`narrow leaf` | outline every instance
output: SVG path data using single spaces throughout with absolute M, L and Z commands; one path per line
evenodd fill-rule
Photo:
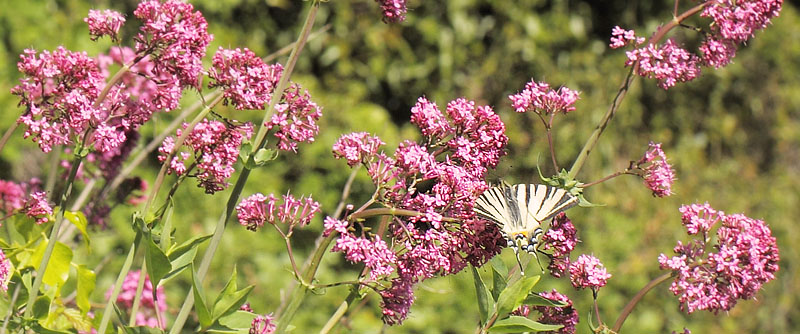
M 192 250 L 197 248 L 200 244 L 211 237 L 211 235 L 205 235 L 201 236 L 197 236 L 185 242 L 178 246 L 171 249 L 167 252 L 170 261 L 174 261 L 178 258 L 182 256 L 186 253 Z
M 225 286 L 214 302 L 215 312 L 212 314 L 216 314 L 216 305 L 226 296 L 235 293 L 238 288 L 237 283 L 237 270 L 235 265 L 230 276 Z
M 534 292 L 529 294 L 525 299 L 523 303 L 528 305 L 535 306 L 561 307 L 564 307 L 568 305 L 567 303 L 559 301 L 547 299 Z
M 479 312 L 481 324 L 485 324 L 489 316 L 489 298 L 487 293 L 487 289 L 478 271 L 475 267 L 470 265 L 471 271 L 472 271 L 474 284 L 477 296 L 477 303 L 479 308 Z
M 518 280 L 502 291 L 498 298 L 497 307 L 497 312 L 498 318 L 502 319 L 503 318 L 521 305 L 525 298 L 536 284 L 539 280 L 540 276 L 535 276 L 533 277 L 524 277 Z
M 194 298 L 195 310 L 199 321 L 202 328 L 206 328 L 212 324 L 212 319 L 204 297 L 204 295 L 200 288 L 200 282 L 197 282 L 195 274 L 192 268 L 192 282 Z
M 498 321 L 488 330 L 493 333 L 510 333 L 531 332 L 554 331 L 563 327 L 563 325 L 556 325 L 544 324 L 519 316 L 512 316 Z
M 212 320 L 217 321 L 221 317 L 230 313 L 237 311 L 246 301 L 248 296 L 254 287 L 255 286 L 251 285 L 241 290 L 235 292 L 231 294 L 226 294 L 221 298 L 219 302 L 214 305 L 214 309 L 212 315 Z
M 85 316 L 89 311 L 91 306 L 89 301 L 89 297 L 95 289 L 96 277 L 95 273 L 84 265 L 79 265 L 77 268 L 77 278 L 76 299 L 76 303 L 80 310 L 82 315 Z
M 147 234 L 144 241 L 146 242 L 145 249 L 145 260 L 147 264 L 147 273 L 154 287 L 158 286 L 162 278 L 171 271 L 172 267 L 168 257 L 162 252 L 161 248 L 156 245 L 150 234 Z M 153 289 L 154 294 L 157 289 Z
M 506 288 L 507 284 L 506 278 L 499 271 L 492 267 L 493 279 L 492 297 L 496 300 L 498 300 L 500 293 Z

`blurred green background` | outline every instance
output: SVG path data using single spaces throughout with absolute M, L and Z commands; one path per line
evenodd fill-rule
M 328 25 L 327 32 L 308 43 L 292 79 L 302 83 L 324 109 L 320 133 L 313 145 L 302 144 L 298 155 L 285 154 L 267 168 L 254 172 L 245 192 L 309 194 L 322 203 L 323 211 L 293 242 L 301 262 L 312 248 L 325 214 L 332 214 L 349 171 L 345 163 L 331 158 L 330 147 L 342 133 L 367 130 L 383 138 L 390 153 L 401 140 L 420 136 L 408 122 L 411 106 L 423 95 L 443 106 L 459 96 L 493 106 L 508 125 L 509 154 L 491 177 L 516 182 L 535 182 L 537 163 L 546 175 L 552 173 L 542 126 L 535 116 L 514 113 L 506 99 L 531 79 L 582 91 L 575 111 L 556 119 L 555 139 L 559 163 L 568 167 L 612 99 L 628 70 L 623 67 L 624 51 L 607 48 L 611 28 L 617 24 L 646 36 L 672 18 L 672 1 L 509 1 L 410 1 L 407 21 L 401 24 L 382 24 L 377 3 L 371 0 L 323 2 L 315 29 Z M 648 294 L 622 328 L 626 333 L 667 333 L 687 327 L 695 333 L 800 333 L 798 251 L 791 246 L 800 244 L 795 218 L 800 216 L 798 161 L 800 154 L 800 25 L 796 2 L 786 2 L 780 16 L 739 51 L 733 63 L 724 69 L 704 72 L 698 80 L 664 91 L 648 80 L 638 79 L 578 178 L 587 183 L 624 168 L 644 152 L 649 141 L 661 142 L 678 175 L 672 198 L 655 199 L 636 177 L 621 177 L 586 190 L 588 200 L 605 206 L 570 210 L 582 241 L 577 252 L 595 254 L 614 276 L 600 293 L 600 313 L 611 324 L 625 303 L 651 279 L 659 275 L 657 255 L 670 252 L 677 240 L 688 240 L 680 223 L 679 205 L 707 201 L 717 209 L 765 220 L 771 227 L 782 251 L 778 279 L 767 284 L 754 300 L 740 302 L 731 312 L 683 314 L 665 284 Z M 90 8 L 119 10 L 130 19 L 124 33 L 128 44 L 136 29 L 132 13 L 137 1 L 1 1 L 0 9 L 0 130 L 5 131 L 18 117 L 17 99 L 8 92 L 20 79 L 15 65 L 23 49 L 51 50 L 61 45 L 95 55 L 110 47 L 108 39 L 91 42 L 82 19 Z M 418 285 L 410 316 L 402 326 L 382 328 L 378 296 L 373 294 L 334 331 L 345 333 L 473 333 L 478 317 L 471 276 L 465 271 L 458 275 L 430 280 Z M 204 14 L 215 37 L 208 55 L 220 47 L 247 47 L 263 57 L 295 40 L 309 2 L 282 0 L 202 0 L 191 2 Z M 209 291 L 221 289 L 235 263 L 241 284 L 256 284 L 250 302 L 257 313 L 270 313 L 278 307 L 293 279 L 283 243 L 270 228 L 254 233 L 232 224 L 225 236 L 207 283 Z M 115 209 L 111 229 L 95 232 L 93 253 L 79 252 L 82 262 L 92 267 L 102 263 L 95 300 L 97 304 L 119 269 L 124 252 L 134 236 L 128 227 L 133 206 Z M 178 190 L 174 222 L 180 240 L 211 231 L 229 191 L 210 196 L 190 185 Z M 46 173 L 47 157 L 18 131 L 0 157 L 0 178 L 22 180 Z M 294 323 L 298 334 L 319 330 L 347 293 L 347 288 L 335 288 L 307 299 Z M 586 334 L 591 293 L 573 291 L 566 281 L 546 278 L 537 286 L 542 290 L 556 288 L 573 298 L 582 317 L 577 332 Z M 359 269 L 333 254 L 326 256 L 319 278 L 323 283 L 354 279 Z M 186 274 L 167 284 L 169 311 L 175 315 L 189 284 Z M 363 170 L 357 179 L 349 202 L 360 206 L 374 191 Z M 160 115 L 142 130 L 144 139 L 153 138 L 177 113 Z M 219 113 L 242 120 L 260 121 L 260 113 L 220 109 Z M 137 174 L 152 183 L 158 169 L 154 155 Z M 671 35 L 688 45 L 697 45 L 696 34 L 676 31 Z M 198 100 L 196 91 L 185 94 L 184 106 Z M 501 254 L 510 266 L 513 256 L 508 249 Z

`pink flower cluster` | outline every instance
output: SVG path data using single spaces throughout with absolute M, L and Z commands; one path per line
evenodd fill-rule
M 53 213 L 52 207 L 51 206 L 47 199 L 47 194 L 43 191 L 37 191 L 32 193 L 30 197 L 23 210 L 28 216 L 35 219 L 37 224 L 42 224 L 47 222 L 50 218 Z
M 308 224 L 314 216 L 320 209 L 320 204 L 310 197 L 295 199 L 291 194 L 283 195 L 283 203 L 279 203 L 273 194 L 266 196 L 260 193 L 256 193 L 242 200 L 236 207 L 238 219 L 241 225 L 246 226 L 248 230 L 255 231 L 266 223 L 274 224 L 278 222 L 283 222 L 291 226 L 298 225 L 302 227 Z
M 664 197 L 672 195 L 671 189 L 675 179 L 675 173 L 671 166 L 667 161 L 667 157 L 661 148 L 661 143 L 649 142 L 649 149 L 645 154 L 637 163 L 637 168 L 643 169 L 644 175 L 644 184 L 652 191 L 654 196 L 660 197 Z
M 251 323 L 251 327 L 248 334 L 271 334 L 275 332 L 276 326 L 274 318 L 270 313 L 266 315 L 258 315 Z
M 606 285 L 607 281 L 611 276 L 606 270 L 600 261 L 594 256 L 582 254 L 573 262 L 569 265 L 570 278 L 571 284 L 577 289 L 589 288 L 593 290 L 596 290 Z
M 265 104 L 269 103 L 272 94 L 283 72 L 283 67 L 279 64 L 268 65 L 260 58 L 247 48 L 231 50 L 220 48 L 212 59 L 212 67 L 209 71 L 209 76 L 212 81 L 208 84 L 209 88 L 222 87 L 224 92 L 225 104 L 231 103 L 237 110 L 252 109 L 263 109 Z
M 552 222 L 550 228 L 546 231 L 542 237 L 542 248 L 545 250 L 550 250 L 552 254 L 549 254 L 550 262 L 548 269 L 551 275 L 557 278 L 561 277 L 567 270 L 570 261 L 569 256 L 579 241 L 577 237 L 577 230 L 565 213 L 562 212 L 555 217 Z
M 700 17 L 712 18 L 713 22 L 709 26 L 710 33 L 705 34 L 704 39 L 698 49 L 701 56 L 699 57 L 678 46 L 673 40 L 669 39 L 661 46 L 652 44 L 627 52 L 626 66 L 639 66 L 637 72 L 640 76 L 657 79 L 660 87 L 667 89 L 679 82 L 691 81 L 699 75 L 701 66 L 720 68 L 729 64 L 736 53 L 737 46 L 747 42 L 758 30 L 766 28 L 772 18 L 778 16 L 782 6 L 782 0 L 705 0 Z M 637 38 L 632 30 L 625 30 L 617 26 L 613 29 L 610 47 L 617 48 L 632 44 L 638 45 L 644 42 L 644 38 Z
M 0 180 L 0 211 L 1 209 L 6 216 L 16 210 L 22 208 L 25 202 L 25 193 L 22 186 L 12 181 Z
M 307 90 L 303 90 L 298 84 L 294 84 L 283 92 L 282 101 L 275 106 L 275 112 L 270 121 L 266 122 L 265 126 L 269 129 L 278 128 L 274 134 L 279 140 L 277 146 L 279 150 L 297 152 L 297 144 L 300 142 L 306 142 L 310 143 L 314 141 L 314 137 L 319 132 L 319 128 L 316 123 L 322 115 L 320 106 L 313 102 Z
M 141 1 L 133 14 L 142 21 L 141 32 L 135 37 L 137 54 L 150 54 L 155 65 L 155 73 L 160 74 L 167 73 L 173 76 L 178 85 L 183 87 L 187 86 L 199 88 L 199 76 L 203 70 L 202 59 L 205 55 L 206 48 L 213 38 L 207 31 L 207 22 L 199 11 L 195 11 L 192 5 L 179 0 L 167 0 L 163 3 L 157 0 Z
M 729 310 L 737 303 L 738 299 L 752 299 L 765 283 L 774 279 L 779 267 L 779 251 L 776 240 L 768 227 L 763 221 L 750 218 L 740 214 L 727 215 L 720 211 L 716 211 L 707 204 L 694 204 L 681 207 L 682 222 L 690 235 L 699 235 L 698 239 L 686 244 L 679 242 L 674 249 L 677 256 L 669 257 L 662 253 L 658 259 L 662 269 L 672 270 L 676 277 L 669 288 L 679 298 L 681 309 L 689 313 L 699 310 L 707 310 L 715 313 Z M 716 242 L 712 244 L 709 235 L 716 224 Z
M 637 74 L 643 77 L 656 79 L 660 88 L 667 89 L 679 82 L 688 82 L 700 75 L 700 58 L 677 45 L 672 39 L 669 39 L 661 46 L 650 44 L 645 47 L 626 52 L 627 56 L 626 66 L 633 66 L 638 63 L 638 69 Z
M 340 232 L 341 249 L 351 261 L 375 261 L 373 272 L 390 273 L 389 265 L 398 276 L 391 280 L 392 287 L 381 291 L 384 320 L 387 324 L 399 324 L 404 320 L 414 299 L 412 287 L 420 281 L 437 276 L 457 273 L 469 263 L 481 265 L 498 253 L 504 243 L 496 225 L 475 217 L 473 210 L 474 201 L 488 186 L 483 180 L 487 169 L 496 166 L 508 140 L 504 133 L 506 127 L 489 106 L 476 106 L 475 102 L 462 99 L 452 100 L 443 112 L 425 98 L 420 98 L 412 110 L 412 120 L 426 136 L 425 146 L 408 140 L 400 144 L 392 157 L 377 152 L 379 139 L 362 133 L 348 135 L 339 140 L 334 150 L 335 155 L 345 157 L 351 166 L 362 162 L 382 195 L 376 200 L 383 206 L 419 212 L 417 216 L 396 216 L 389 228 L 393 248 L 385 251 L 379 240 L 373 237 L 357 238 L 350 234 L 347 223 L 326 219 L 326 233 L 336 230 Z M 367 247 L 380 247 L 380 254 L 367 254 Z M 457 219 L 458 223 L 445 221 L 444 216 Z M 421 183 L 425 183 L 424 190 L 417 190 Z M 394 251 L 394 259 L 388 253 Z
M 140 301 L 140 307 L 136 317 L 136 325 L 163 329 L 166 327 L 159 327 L 157 313 L 160 314 L 162 319 L 167 307 L 166 302 L 166 297 L 163 286 L 158 287 L 156 294 L 156 300 L 153 299 L 153 285 L 149 278 L 145 276 L 145 282 Z M 141 271 L 130 271 L 123 281 L 121 291 L 117 298 L 117 304 L 124 308 L 129 309 L 132 307 L 136 292 L 139 278 Z M 106 293 L 106 299 L 111 296 L 114 287 L 112 286 Z
M 332 150 L 335 158 L 338 159 L 344 158 L 349 166 L 353 167 L 359 164 L 366 164 L 374 159 L 377 154 L 379 147 L 386 144 L 378 137 L 372 136 L 366 132 L 356 132 L 348 134 L 342 135 L 333 146 Z
M 103 36 L 108 36 L 115 42 L 119 42 L 119 30 L 126 20 L 121 13 L 111 10 L 106 10 L 102 11 L 98 10 L 90 10 L 87 17 L 83 20 L 88 24 L 91 37 L 93 41 L 98 39 Z
M 383 16 L 383 21 L 387 23 L 394 23 L 401 22 L 405 20 L 405 15 L 407 11 L 406 0 L 375 0 L 380 4 Z
M 540 306 L 536 306 L 533 308 L 542 314 L 538 320 L 538 321 L 546 324 L 561 325 L 565 326 L 553 333 L 559 334 L 574 334 L 576 330 L 576 326 L 579 321 L 579 316 L 570 299 L 566 296 L 558 292 L 555 289 L 550 292 L 544 292 L 538 293 L 541 297 L 552 300 L 565 303 L 567 305 L 563 307 Z
M 104 120 L 97 108 L 93 105 L 104 85 L 103 78 L 95 61 L 87 56 L 85 52 L 73 52 L 59 46 L 54 52 L 44 51 L 40 54 L 31 49 L 26 49 L 17 65 L 20 72 L 24 75 L 19 84 L 12 89 L 12 94 L 20 96 L 20 105 L 26 108 L 18 122 L 26 126 L 24 138 L 32 137 L 44 152 L 50 152 L 52 146 L 72 143 L 76 137 L 81 136 L 90 127 L 95 126 Z
M 347 230 L 348 226 L 347 222 L 328 217 L 324 221 L 325 228 L 324 235 L 329 235 L 333 231 L 337 231 L 340 235 L 331 251 L 344 253 L 347 260 L 353 263 L 363 262 L 366 267 L 370 269 L 370 279 L 374 281 L 390 275 L 395 271 L 393 266 L 397 260 L 395 254 L 379 236 L 375 236 L 373 240 L 362 237 L 357 237 Z
M 28 182 L 19 184 L 12 181 L 0 180 L 0 210 L 5 216 L 12 215 L 18 212 L 24 213 L 35 220 L 37 224 L 42 224 L 48 221 L 53 212 L 52 208 L 47 199 L 47 194 L 39 189 L 39 180 L 35 178 Z
M 574 103 L 579 99 L 579 92 L 570 89 L 566 87 L 561 87 L 558 89 L 550 89 L 549 83 L 541 82 L 536 82 L 532 80 L 526 84 L 524 91 L 509 96 L 513 108 L 518 112 L 532 111 L 538 114 L 545 115 L 553 114 L 558 112 L 567 113 L 575 110 Z
M 6 256 L 2 250 L 0 250 L 0 289 L 6 292 L 8 288 L 8 284 L 13 272 L 12 264 L 6 257 Z
M 191 149 L 194 157 L 194 163 L 190 166 L 196 166 L 198 172 L 192 176 L 198 178 L 198 186 L 205 188 L 206 193 L 211 194 L 225 189 L 228 185 L 227 180 L 234 172 L 233 165 L 236 161 L 239 154 L 239 148 L 243 139 L 249 138 L 252 134 L 252 125 L 248 123 L 238 126 L 233 125 L 214 120 L 203 120 L 195 126 L 191 133 L 186 138 L 183 146 Z M 179 175 L 189 172 L 185 163 L 191 155 L 189 152 L 175 150 L 175 137 L 166 137 L 159 150 L 159 161 L 164 162 L 170 154 L 177 152 L 170 163 L 169 172 Z M 178 130 L 176 136 L 180 136 L 182 131 Z

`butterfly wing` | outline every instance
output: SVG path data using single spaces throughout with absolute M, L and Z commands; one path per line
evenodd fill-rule
M 535 208 L 538 210 L 530 210 L 529 212 L 538 223 L 549 220 L 559 213 L 568 209 L 578 204 L 578 198 L 563 189 L 544 185 L 530 185 L 536 188 L 535 194 L 531 201 L 536 205 L 529 205 L 529 208 Z

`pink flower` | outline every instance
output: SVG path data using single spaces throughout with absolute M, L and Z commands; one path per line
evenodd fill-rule
M 333 252 L 341 252 L 345 254 L 345 259 L 353 263 L 364 263 L 365 266 L 370 269 L 370 279 L 376 281 L 382 277 L 386 277 L 390 275 L 394 272 L 393 266 L 396 262 L 396 256 L 383 240 L 376 236 L 374 240 L 356 237 L 349 233 L 341 233 L 334 246 L 331 250 Z
M 121 13 L 111 10 L 106 10 L 102 11 L 96 10 L 90 10 L 87 17 L 83 19 L 88 25 L 91 38 L 94 41 L 105 35 L 109 36 L 114 42 L 119 42 L 118 31 L 125 22 L 125 18 Z
M 213 80 L 208 84 L 209 88 L 222 87 L 224 92 L 225 104 L 232 103 L 237 110 L 250 109 L 263 109 L 265 104 L 269 103 L 272 94 L 283 72 L 283 68 L 281 64 L 267 65 L 248 48 L 231 50 L 224 49 L 220 47 L 212 60 L 212 67 L 209 71 L 209 77 Z
M 0 249 L 0 289 L 6 292 L 8 288 L 8 284 L 13 272 L 12 264 L 6 257 L 3 251 Z
M 618 48 L 623 47 L 629 44 L 633 44 L 637 45 L 642 44 L 646 39 L 642 37 L 636 37 L 634 30 L 626 30 L 618 26 L 615 26 L 612 31 L 612 36 L 610 39 L 610 47 L 614 49 Z
M 650 148 L 640 160 L 636 163 L 638 168 L 642 169 L 644 173 L 644 181 L 646 186 L 652 191 L 654 196 L 661 197 L 670 196 L 672 193 L 671 188 L 675 178 L 675 173 L 671 166 L 667 161 L 667 158 L 662 149 L 660 143 L 650 142 L 649 146 Z
M 383 21 L 387 23 L 394 23 L 403 22 L 405 19 L 405 15 L 407 11 L 406 4 L 406 0 L 375 0 L 380 4 L 383 16 Z
M 330 235 L 331 233 L 335 231 L 341 234 L 345 234 L 349 232 L 347 230 L 350 224 L 346 221 L 340 220 L 327 216 L 324 221 L 324 230 L 323 235 L 326 237 Z
M 158 287 L 156 291 L 156 300 L 153 299 L 153 285 L 149 278 L 145 276 L 145 282 L 140 301 L 140 307 L 136 317 L 136 324 L 142 326 L 165 329 L 165 327 L 159 327 L 157 319 L 156 312 L 161 314 L 162 320 L 167 307 L 165 294 L 163 286 Z M 122 283 L 121 291 L 117 298 L 117 304 L 124 308 L 129 309 L 132 307 L 136 292 L 140 275 L 140 271 L 130 271 Z M 114 287 L 112 285 L 106 293 L 106 299 L 111 296 Z
M 36 219 L 36 224 L 42 224 L 47 222 L 49 218 L 53 213 L 52 208 L 49 203 L 47 199 L 47 194 L 42 191 L 38 191 L 31 194 L 30 198 L 26 204 L 23 210 L 29 217 Z
M 549 256 L 551 261 L 547 268 L 553 276 L 557 278 L 562 276 L 567 270 L 569 263 L 569 256 L 571 252 L 575 247 L 579 241 L 577 238 L 577 231 L 569 218 L 562 212 L 553 219 L 551 227 L 546 231 L 542 237 L 542 246 L 544 250 L 550 250 L 553 252 Z
M 93 105 L 104 85 L 103 78 L 95 61 L 87 56 L 85 52 L 72 52 L 60 46 L 55 52 L 44 51 L 37 55 L 36 50 L 26 49 L 17 65 L 23 76 L 19 84 L 10 91 L 20 97 L 19 105 L 27 108 L 17 122 L 25 125 L 24 138 L 32 137 L 44 152 L 49 152 L 54 145 L 70 144 L 78 140 L 82 140 L 82 136 L 92 124 L 96 124 L 103 120 L 101 112 Z
M 266 223 L 274 224 L 278 222 L 283 222 L 291 226 L 298 225 L 302 227 L 308 224 L 314 216 L 320 209 L 320 204 L 312 199 L 312 197 L 295 199 L 292 195 L 283 195 L 283 203 L 278 203 L 277 199 L 271 193 L 268 197 L 257 193 L 242 200 L 236 208 L 237 212 L 237 216 L 241 225 L 246 226 L 248 230 L 255 231 Z
M 381 141 L 379 137 L 370 135 L 366 132 L 355 132 L 346 135 L 342 135 L 333 146 L 333 154 L 336 159 L 345 158 L 349 166 L 353 167 L 360 163 L 366 164 L 374 158 L 378 152 L 379 147 L 386 144 Z
M 541 313 L 541 317 L 537 320 L 542 323 L 557 325 L 561 325 L 565 326 L 553 333 L 560 334 L 574 334 L 576 330 L 576 326 L 579 321 L 578 311 L 573 308 L 573 302 L 566 296 L 557 292 L 555 289 L 550 292 L 542 292 L 538 294 L 542 297 L 552 300 L 565 303 L 567 305 L 563 307 L 535 306 L 534 309 Z
M 315 137 L 319 131 L 319 127 L 316 123 L 322 115 L 320 107 L 312 101 L 307 89 L 301 92 L 301 86 L 294 84 L 285 90 L 282 98 L 282 102 L 275 106 L 275 113 L 270 121 L 265 124 L 269 129 L 278 128 L 274 135 L 280 140 L 277 145 L 280 150 L 296 152 L 298 142 L 313 142 Z
M 380 294 L 382 298 L 381 306 L 382 306 L 383 321 L 387 324 L 392 325 L 401 324 L 404 319 L 406 318 L 415 298 L 413 292 L 413 285 L 409 281 L 397 278 L 392 280 L 392 285 L 389 289 L 381 291 Z
M 205 188 L 206 193 L 211 194 L 225 189 L 228 185 L 227 180 L 235 170 L 233 166 L 239 155 L 239 149 L 242 141 L 252 135 L 252 125 L 248 123 L 238 126 L 216 121 L 203 120 L 195 126 L 191 133 L 187 136 L 184 142 L 184 147 L 190 148 L 194 157 L 194 164 L 198 170 L 194 177 L 198 178 L 198 186 Z M 178 152 L 171 161 L 169 172 L 180 175 L 187 172 L 185 162 L 191 155 L 186 152 Z M 171 153 L 175 152 L 174 138 L 168 137 L 164 141 L 159 149 L 159 161 L 164 162 Z M 181 130 L 178 130 L 177 136 L 181 136 Z
M 275 332 L 276 326 L 274 318 L 271 313 L 266 315 L 258 315 L 251 323 L 251 327 L 248 334 L 271 334 Z
M 702 60 L 704 65 L 719 68 L 723 67 L 730 63 L 736 52 L 736 45 L 729 40 L 720 40 L 710 37 L 703 42 L 699 48 L 702 54 Z
M 700 17 L 709 17 L 713 19 L 714 23 L 710 25 L 713 32 L 717 34 L 722 38 L 738 43 L 745 42 L 754 35 L 755 31 L 766 28 L 772 18 L 778 16 L 782 6 L 782 0 L 746 0 L 742 1 L 734 0 L 710 0 L 708 5 L 706 5 Z
M 671 258 L 662 253 L 658 259 L 662 269 L 672 270 L 676 277 L 669 288 L 679 298 L 681 309 L 689 313 L 699 310 L 707 310 L 716 313 L 721 310 L 728 311 L 740 300 L 752 299 L 765 283 L 774 279 L 779 267 L 779 250 L 770 230 L 763 221 L 750 218 L 740 214 L 726 215 L 706 205 L 681 206 L 682 221 L 690 235 L 699 235 L 698 239 L 686 244 L 679 241 L 674 250 L 677 255 Z M 711 243 L 712 238 L 708 236 L 711 228 L 718 224 L 715 241 Z
M 530 315 L 531 307 L 528 305 L 522 305 L 515 310 L 510 313 L 513 315 L 515 315 L 524 317 L 528 317 L 529 313 Z
M 175 76 L 181 87 L 189 86 L 199 88 L 199 75 L 203 70 L 202 59 L 205 55 L 207 46 L 214 37 L 207 32 L 207 22 L 199 11 L 194 11 L 193 5 L 177 0 L 167 0 L 163 3 L 157 0 L 141 1 L 133 14 L 142 21 L 141 32 L 135 37 L 137 54 L 149 54 L 153 59 L 156 74 L 167 73 Z
M 435 103 L 431 103 L 424 97 L 420 97 L 415 105 L 411 110 L 411 122 L 421 129 L 420 130 L 424 136 L 441 139 L 453 133 L 455 129 L 453 129 L 444 115 L 438 108 Z
M 25 193 L 21 185 L 11 181 L 0 180 L 0 209 L 7 215 L 18 209 L 22 208 L 25 202 Z
M 575 110 L 574 103 L 579 99 L 579 92 L 563 87 L 556 90 L 550 88 L 549 84 L 542 82 L 536 82 L 532 80 L 525 86 L 523 91 L 517 94 L 508 96 L 512 103 L 512 107 L 518 112 L 532 111 L 538 114 L 547 115 L 559 112 L 566 113 Z
M 595 290 L 606 285 L 607 279 L 611 277 L 598 259 L 593 256 L 582 254 L 573 262 L 569 265 L 570 280 L 573 286 L 577 289 L 590 288 Z
M 699 64 L 700 60 L 697 56 L 680 47 L 670 38 L 661 46 L 650 44 L 644 47 L 627 52 L 627 57 L 626 66 L 630 66 L 639 65 L 637 74 L 643 77 L 652 78 L 658 80 L 658 84 L 662 89 L 667 89 L 679 82 L 688 82 L 699 76 L 700 72 Z

